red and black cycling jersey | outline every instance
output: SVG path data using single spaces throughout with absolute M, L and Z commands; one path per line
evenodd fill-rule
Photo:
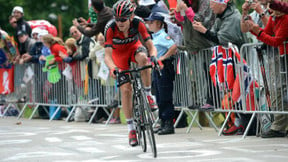
M 119 30 L 114 19 L 109 21 L 107 24 L 105 28 L 104 37 L 105 35 L 105 47 L 112 47 L 113 49 L 122 50 L 126 50 L 135 45 L 141 43 L 139 39 L 139 34 L 141 35 L 144 41 L 151 39 L 146 27 L 144 23 L 140 18 L 135 16 L 131 22 L 130 25 L 128 36 L 129 37 L 125 38 L 124 33 L 120 31 Z

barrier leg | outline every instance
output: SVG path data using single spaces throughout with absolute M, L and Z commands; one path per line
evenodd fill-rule
M 65 121 L 68 122 L 69 122 L 70 119 L 74 112 L 76 108 L 76 106 L 73 106 L 73 107 L 69 114 L 68 115 L 68 116 Z
M 184 110 L 182 107 L 180 113 L 178 116 L 175 122 L 174 127 L 175 129 L 179 123 L 182 116 L 183 116 Z
M 222 133 L 226 124 L 227 124 L 229 118 L 232 112 L 230 110 L 221 128 L 218 133 L 218 136 L 221 136 Z
M 10 107 L 11 103 L 9 103 L 7 107 L 5 109 L 3 113 L 2 119 L 3 117 L 4 119 L 5 114 L 6 114 Z
M 91 118 L 90 118 L 88 123 L 91 124 L 93 119 L 94 119 L 95 116 L 99 108 L 100 107 L 96 107 L 95 110 L 92 115 Z
M 107 122 L 106 120 L 105 126 L 107 126 L 108 125 L 110 121 L 113 116 L 113 115 L 117 108 L 112 108 L 112 110 L 109 116 L 108 117 Z
M 34 106 L 34 109 L 32 113 L 29 118 L 29 120 L 31 120 L 35 114 L 39 106 L 39 104 L 37 104 L 35 108 Z
M 51 122 L 54 118 L 58 112 L 61 108 L 61 106 L 58 106 L 56 110 L 53 114 L 49 121 Z
M 256 113 L 254 112 L 252 115 L 252 116 L 247 126 L 243 135 L 242 134 L 242 139 L 244 139 L 247 135 L 249 130 L 254 118 L 255 118 Z
M 218 132 L 218 128 L 211 117 L 211 112 L 207 112 L 207 111 L 203 114 L 205 114 L 209 121 L 210 125 L 212 125 L 214 128 L 216 132 Z
M 28 104 L 26 103 L 22 108 L 22 109 L 19 114 L 17 118 L 17 120 L 19 120 L 23 114 Z
M 197 115 L 198 115 L 199 111 L 196 111 L 194 115 L 193 115 L 191 111 L 189 110 L 188 112 L 192 118 L 192 119 L 187 129 L 186 133 L 190 133 L 192 127 L 194 122 L 196 121 L 197 124 L 200 129 L 201 130 L 202 130 L 202 126 L 201 125 L 196 119 Z

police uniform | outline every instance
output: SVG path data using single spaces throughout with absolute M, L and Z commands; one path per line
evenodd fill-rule
M 173 94 L 173 82 L 175 78 L 175 72 L 173 64 L 173 58 L 169 58 L 163 61 L 164 67 L 161 71 L 162 72 L 162 76 L 160 77 L 154 70 L 153 75 L 153 86 L 155 87 L 156 93 L 156 98 L 159 109 L 159 117 L 162 121 L 162 122 L 166 121 L 170 121 L 173 120 L 174 116 Z M 170 37 L 164 30 L 163 28 L 156 33 L 152 34 L 153 42 L 154 45 L 157 49 L 157 58 L 159 58 L 164 55 L 166 54 L 166 53 L 175 43 Z

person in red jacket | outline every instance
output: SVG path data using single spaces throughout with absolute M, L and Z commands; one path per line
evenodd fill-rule
M 60 66 L 63 61 L 64 56 L 68 56 L 67 51 L 63 42 L 60 38 L 56 37 L 51 36 L 53 35 L 48 34 L 43 36 L 42 37 L 43 42 L 46 47 L 50 48 L 51 52 L 54 56 L 54 60 L 52 60 L 48 63 L 50 64 L 54 64 L 56 60 L 57 63 L 58 62 L 60 69 L 62 69 L 61 66 Z
M 285 89 L 287 85 L 285 85 L 285 78 L 281 72 L 281 67 L 282 61 L 286 61 L 283 65 L 287 64 L 287 59 L 280 59 L 286 57 L 279 57 L 281 56 L 285 56 L 285 54 L 288 54 L 288 43 L 284 43 L 288 37 L 288 15 L 282 12 L 277 11 L 272 9 L 272 13 L 265 28 L 263 29 L 261 28 L 251 20 L 246 20 L 245 22 L 249 27 L 250 32 L 256 36 L 257 36 L 257 39 L 263 42 L 268 45 L 279 48 L 280 55 L 275 55 L 271 52 L 268 54 L 274 57 L 268 57 L 268 68 L 269 66 L 268 74 L 271 83 L 269 85 L 271 100 L 271 108 L 277 111 L 288 111 L 288 104 L 287 97 L 282 95 L 287 93 Z M 262 133 L 261 138 L 285 137 L 288 131 L 288 114 L 274 114 L 274 120 L 269 131 Z M 288 0 L 281 0 L 284 1 Z
M 282 12 L 287 14 L 288 12 L 288 4 L 287 2 L 283 2 L 278 0 L 260 0 L 260 1 L 265 3 L 269 3 L 269 8 L 275 10 Z
M 280 55 L 283 55 L 284 53 L 288 54 L 288 49 L 287 47 L 285 52 L 284 49 L 284 44 L 283 42 L 287 40 L 288 36 L 288 15 L 282 12 L 274 10 L 270 10 L 272 11 L 272 13 L 265 28 L 264 29 L 259 27 L 259 25 L 255 23 L 251 20 L 246 20 L 245 22 L 249 27 L 250 32 L 257 37 L 257 39 L 268 45 L 275 47 L 279 47 L 280 51 Z M 288 45 L 286 42 L 286 46 Z

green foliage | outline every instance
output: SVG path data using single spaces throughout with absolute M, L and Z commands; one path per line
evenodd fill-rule
M 0 19 L 0 24 L 1 28 L 8 32 L 10 35 L 14 33 L 14 30 L 10 27 L 8 19 L 14 6 L 22 6 L 24 10 L 24 17 L 26 21 L 31 20 L 38 20 L 42 19 L 47 20 L 58 28 L 58 22 L 57 18 L 53 19 L 48 15 L 54 14 L 57 16 L 61 14 L 62 18 L 63 37 L 66 38 L 69 36 L 69 29 L 72 24 L 72 20 L 77 17 L 81 17 L 88 18 L 88 1 L 86 0 L 29 0 L 16 0 L 10 1 L 4 0 L 0 0 L 0 12 L 1 10 Z M 63 6 L 67 6 L 67 10 L 63 10 Z M 62 10 L 61 8 L 62 5 Z

